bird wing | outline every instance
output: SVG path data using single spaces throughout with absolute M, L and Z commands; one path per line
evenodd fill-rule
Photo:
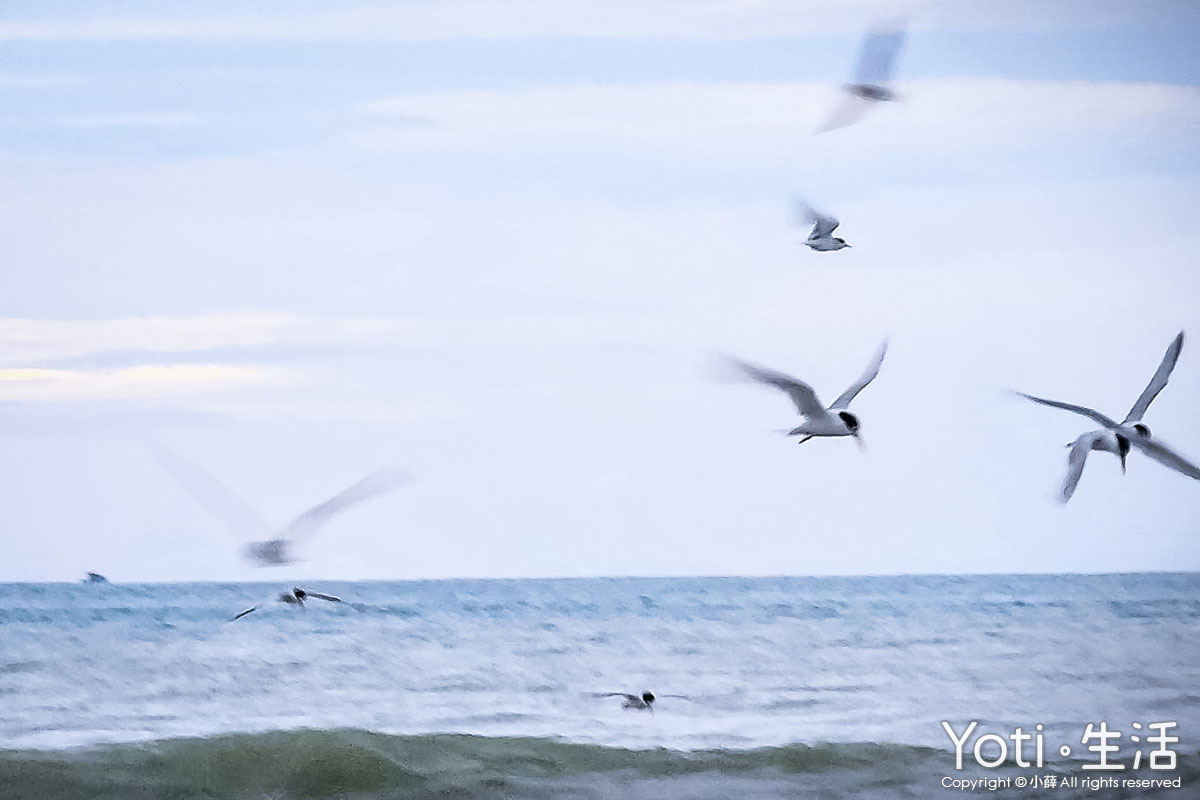
M 1105 434 L 1101 431 L 1093 431 L 1080 436 L 1072 443 L 1068 457 L 1068 469 L 1061 488 L 1060 501 L 1066 503 L 1071 498 L 1081 477 L 1089 453 L 1092 449 L 1097 438 Z
M 331 602 L 343 602 L 340 597 L 316 592 L 305 590 L 305 596 L 307 597 L 320 599 Z
M 731 359 L 732 363 L 748 377 L 758 382 L 772 386 L 785 392 L 792 400 L 801 415 L 812 418 L 821 418 L 827 416 L 827 412 L 811 387 L 804 383 L 785 374 L 753 365 L 736 359 Z
M 800 200 L 802 213 L 807 223 L 812 224 L 813 228 L 809 235 L 809 240 L 828 238 L 840 224 L 836 218 L 816 212 L 813 208 Z
M 1069 411 L 1087 417 L 1109 429 L 1119 429 L 1121 426 L 1113 420 L 1095 410 L 1085 407 L 1037 397 L 1020 392 L 1015 393 L 1032 401 L 1045 405 Z
M 833 409 L 845 409 L 858 393 L 862 391 L 877 375 L 887 351 L 888 341 L 884 339 L 872 360 L 857 381 L 844 391 L 829 408 Z
M 248 608 L 240 612 L 229 621 L 233 621 L 241 618 L 249 614 L 257 609 L 259 607 L 256 605 Z
M 687 700 L 690 702 L 693 700 L 689 697 L 684 695 L 676 694 L 660 694 L 656 696 L 659 698 L 667 698 L 682 699 Z
M 269 526 L 258 511 L 244 501 L 199 466 L 160 446 L 154 446 L 154 452 L 161 467 L 192 499 L 219 519 L 232 531 L 240 537 L 250 539 L 263 537 L 269 534 Z
M 872 105 L 871 101 L 865 99 L 849 91 L 844 91 L 829 118 L 813 132 L 819 134 L 849 126 L 857 122 Z
M 898 54 L 904 43 L 906 31 L 903 21 L 893 21 L 873 27 L 865 34 L 860 50 L 854 78 L 856 84 L 883 85 L 890 80 Z
M 334 515 L 355 505 L 396 488 L 408 480 L 407 474 L 391 468 L 385 468 L 372 473 L 363 479 L 331 498 L 313 507 L 299 515 L 293 520 L 278 534 L 277 538 L 300 540 L 311 536 Z
M 1168 347 L 1161 362 L 1154 375 L 1133 406 L 1122 424 L 1128 424 L 1138 422 L 1142 419 L 1150 404 L 1166 385 L 1180 355 L 1185 333 L 1181 331 Z
M 1193 479 L 1200 480 L 1200 467 L 1188 461 L 1158 440 L 1134 436 L 1129 438 L 1131 443 L 1149 457 Z
M 631 701 L 641 701 L 641 698 L 632 694 L 620 692 L 608 692 L 604 693 L 597 693 L 593 696 L 600 697 L 622 697 Z

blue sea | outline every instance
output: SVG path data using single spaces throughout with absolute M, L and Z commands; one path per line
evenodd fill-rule
M 1106 575 L 498 580 L 407 582 L 308 582 L 304 588 L 341 595 L 343 604 L 312 600 L 304 609 L 270 601 L 237 622 L 231 616 L 290 587 L 289 583 L 89 584 L 0 584 L 0 796 L 7 800 L 189 798 L 925 798 L 996 791 L 1011 797 L 1200 797 L 1200 573 Z M 1044 737 L 1043 766 L 1019 766 L 1012 751 L 996 768 L 977 765 L 972 746 L 981 733 L 1009 737 L 1017 727 Z M 1174 769 L 1150 770 L 1150 723 L 1172 722 Z M 1084 770 L 1102 758 L 1082 736 L 1102 723 L 1121 734 L 1106 761 L 1123 771 Z M 652 712 L 622 708 L 622 699 L 597 694 L 647 690 L 659 696 Z M 959 772 L 943 720 L 958 734 L 976 721 Z M 1167 780 L 1179 785 L 1093 789 L 1087 780 Z M 994 739 L 979 751 L 987 762 L 999 759 Z M 985 783 L 946 789 L 953 780 Z

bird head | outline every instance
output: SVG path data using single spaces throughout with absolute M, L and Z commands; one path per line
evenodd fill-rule
M 861 425 L 857 416 L 847 411 L 843 410 L 838 412 L 838 416 L 844 424 L 850 435 L 854 437 L 861 449 L 865 449 L 865 443 L 862 438 L 860 433 Z
M 1136 432 L 1144 438 L 1151 438 L 1151 431 L 1149 427 L 1143 423 L 1139 422 L 1131 426 Z
M 842 238 L 838 237 L 834 237 L 833 240 L 835 242 L 839 245 L 838 249 L 847 248 L 852 247 Z
M 1118 453 L 1121 463 L 1122 474 L 1126 473 L 1126 460 L 1131 448 L 1131 443 L 1129 439 L 1123 435 L 1117 434 L 1116 437 L 1118 448 Z
M 646 691 L 642 693 L 641 698 L 648 706 L 652 705 L 655 701 L 655 696 L 652 692 Z
M 297 587 L 293 587 L 293 594 L 298 600 L 303 601 L 307 593 L 301 588 Z

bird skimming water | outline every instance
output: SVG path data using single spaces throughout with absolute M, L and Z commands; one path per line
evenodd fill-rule
M 289 591 L 281 593 L 276 599 L 280 603 L 305 607 L 305 600 L 311 598 L 319 599 L 330 602 L 341 603 L 341 598 L 331 595 L 309 591 L 299 587 L 294 587 Z M 253 612 L 259 608 L 259 603 L 240 612 L 230 621 L 239 619 Z

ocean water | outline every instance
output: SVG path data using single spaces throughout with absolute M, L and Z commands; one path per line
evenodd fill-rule
M 306 588 L 341 595 L 342 605 L 311 600 L 306 610 L 271 602 L 235 623 L 232 615 L 289 584 L 0 584 L 0 798 L 670 798 L 811 797 L 920 798 L 964 793 L 943 781 L 1054 778 L 1060 787 L 996 788 L 1014 797 L 1200 797 L 1200 573 L 1082 576 L 610 579 L 309 583 Z M 1020 767 L 1012 755 L 995 769 L 974 763 L 975 736 L 1037 730 L 1044 739 L 1044 766 Z M 1175 769 L 1149 770 L 1148 724 L 1173 721 Z M 1109 761 L 1126 767 L 1119 773 L 1082 769 L 1101 760 L 1082 740 L 1087 724 L 1121 732 Z M 1179 781 L 1180 787 L 1092 789 L 1081 781 L 1109 777 Z M 652 713 L 623 709 L 620 699 L 596 694 L 645 690 L 661 695 Z M 943 719 L 958 733 L 976 721 L 960 772 Z M 1000 752 L 994 740 L 980 751 L 989 762 Z

